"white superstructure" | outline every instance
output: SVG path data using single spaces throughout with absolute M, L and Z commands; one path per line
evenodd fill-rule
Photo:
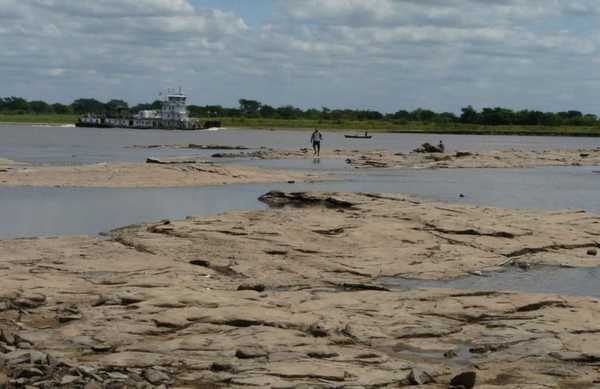
M 111 127 L 134 128 L 153 128 L 176 129 L 190 129 L 201 128 L 193 121 L 189 117 L 187 109 L 187 98 L 180 89 L 177 91 L 169 90 L 166 96 L 162 101 L 160 110 L 142 110 L 130 116 L 124 116 L 94 115 L 88 114 L 80 117 L 76 125 L 86 127 Z

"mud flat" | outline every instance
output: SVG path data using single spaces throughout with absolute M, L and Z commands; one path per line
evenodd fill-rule
M 20 166 L 27 166 L 25 165 L 27 164 L 14 161 L 8 159 L 0 158 L 0 173 L 7 172 L 10 170 Z
M 73 166 L 22 166 L 8 165 L 5 169 L 0 160 L 0 186 L 44 186 L 130 188 L 147 187 L 180 187 L 231 184 L 297 181 L 307 181 L 321 178 L 314 174 L 295 172 L 290 172 L 232 165 L 221 165 L 200 161 L 180 159 L 163 160 L 149 159 L 147 164 L 135 163 L 101 163 L 89 165 Z
M 452 153 L 398 153 L 388 150 L 376 150 L 372 151 L 360 150 L 322 150 L 320 158 L 341 159 L 346 159 L 347 163 L 358 168 L 391 168 L 395 167 L 410 168 L 523 168 L 547 166 L 581 166 L 600 165 L 600 148 L 585 150 L 550 150 L 538 151 L 504 150 L 485 152 L 477 152 L 459 151 Z M 303 148 L 295 150 L 269 149 L 261 149 L 249 152 L 217 153 L 214 157 L 229 158 L 285 159 L 312 158 L 312 150 Z
M 422 384 L 425 388 L 447 388 L 452 380 L 469 388 L 473 374 L 456 375 L 467 372 L 475 373 L 478 388 L 594 388 L 599 384 L 600 303 L 594 298 L 508 292 L 425 289 L 389 291 L 379 283 L 386 276 L 436 279 L 524 264 L 598 266 L 600 217 L 582 212 L 545 212 L 499 209 L 426 202 L 400 195 L 272 192 L 261 198 L 274 208 L 261 211 L 227 213 L 216 216 L 130 226 L 113 231 L 106 240 L 83 236 L 0 241 L 0 384 L 81 387 L 180 387 L 184 388 L 247 387 L 393 387 Z

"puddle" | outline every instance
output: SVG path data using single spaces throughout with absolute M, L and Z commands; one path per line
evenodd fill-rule
M 470 352 L 470 347 L 466 345 L 458 345 L 453 348 L 450 344 L 447 350 L 425 350 L 403 343 L 399 343 L 395 345 L 379 348 L 379 350 L 391 356 L 405 360 L 419 363 L 436 364 L 442 363 L 449 366 L 463 367 L 472 365 L 471 359 L 478 356 Z
M 511 291 L 529 293 L 545 293 L 572 296 L 587 296 L 600 298 L 600 267 L 588 268 L 565 268 L 550 266 L 534 267 L 527 271 L 511 268 L 505 271 L 488 273 L 484 276 L 477 276 L 471 275 L 448 280 L 435 281 L 398 278 L 385 278 L 381 280 L 386 287 L 393 288 L 406 289 L 429 288 L 441 288 L 460 289 L 480 291 Z

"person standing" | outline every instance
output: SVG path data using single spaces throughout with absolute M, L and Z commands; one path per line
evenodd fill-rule
M 322 139 L 322 134 L 317 130 L 319 129 L 315 129 L 311 136 L 311 141 L 313 148 L 313 155 L 317 157 L 321 156 L 320 155 L 320 147 Z

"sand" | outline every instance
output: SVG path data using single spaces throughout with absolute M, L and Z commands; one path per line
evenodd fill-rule
M 228 164 L 215 164 L 207 162 L 191 160 L 190 163 L 181 163 L 181 160 L 174 159 L 172 164 L 142 163 L 101 163 L 89 165 L 57 166 L 13 166 L 3 169 L 0 163 L 0 186 L 27 186 L 46 187 L 50 186 L 71 187 L 97 187 L 120 188 L 164 187 L 182 187 L 233 184 L 297 181 L 308 181 L 324 178 L 312 173 L 294 172 Z

